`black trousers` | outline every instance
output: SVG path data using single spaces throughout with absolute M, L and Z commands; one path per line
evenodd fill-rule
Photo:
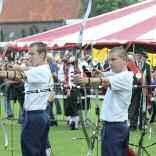
M 150 123 L 154 122 L 156 115 L 156 101 L 152 101 L 152 115 L 150 121 Z
M 135 88 L 132 93 L 131 103 L 129 107 L 128 114 L 130 122 L 130 127 L 133 128 L 137 128 L 138 126 L 139 114 L 141 103 L 141 96 L 142 92 L 141 88 Z

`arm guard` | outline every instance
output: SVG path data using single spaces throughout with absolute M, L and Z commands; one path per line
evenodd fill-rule
M 25 80 L 26 78 L 26 76 L 24 72 L 16 71 L 0 71 L 0 78 L 4 78 L 12 80 Z
M 26 76 L 24 72 L 16 71 L 15 72 L 15 80 L 26 80 Z

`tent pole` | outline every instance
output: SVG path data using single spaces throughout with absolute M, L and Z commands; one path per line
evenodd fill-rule
M 133 42 L 132 49 L 133 53 L 135 53 L 135 44 Z

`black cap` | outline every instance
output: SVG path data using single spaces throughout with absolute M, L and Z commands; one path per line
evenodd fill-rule
M 148 57 L 148 55 L 146 51 L 142 51 L 141 53 L 143 57 L 149 58 Z
M 135 51 L 135 54 L 141 54 L 143 57 L 148 58 L 148 55 L 146 51 Z

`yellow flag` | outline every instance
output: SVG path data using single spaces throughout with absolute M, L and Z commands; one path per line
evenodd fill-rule
M 148 53 L 148 61 L 151 66 L 156 66 L 156 54 L 152 53 Z
M 92 51 L 92 59 L 98 61 L 98 62 L 103 63 L 103 61 L 107 58 L 109 50 L 108 48 L 99 49 L 93 48 Z
M 60 62 L 61 60 L 61 58 L 60 53 L 55 54 L 55 58 L 54 56 L 56 62 Z

